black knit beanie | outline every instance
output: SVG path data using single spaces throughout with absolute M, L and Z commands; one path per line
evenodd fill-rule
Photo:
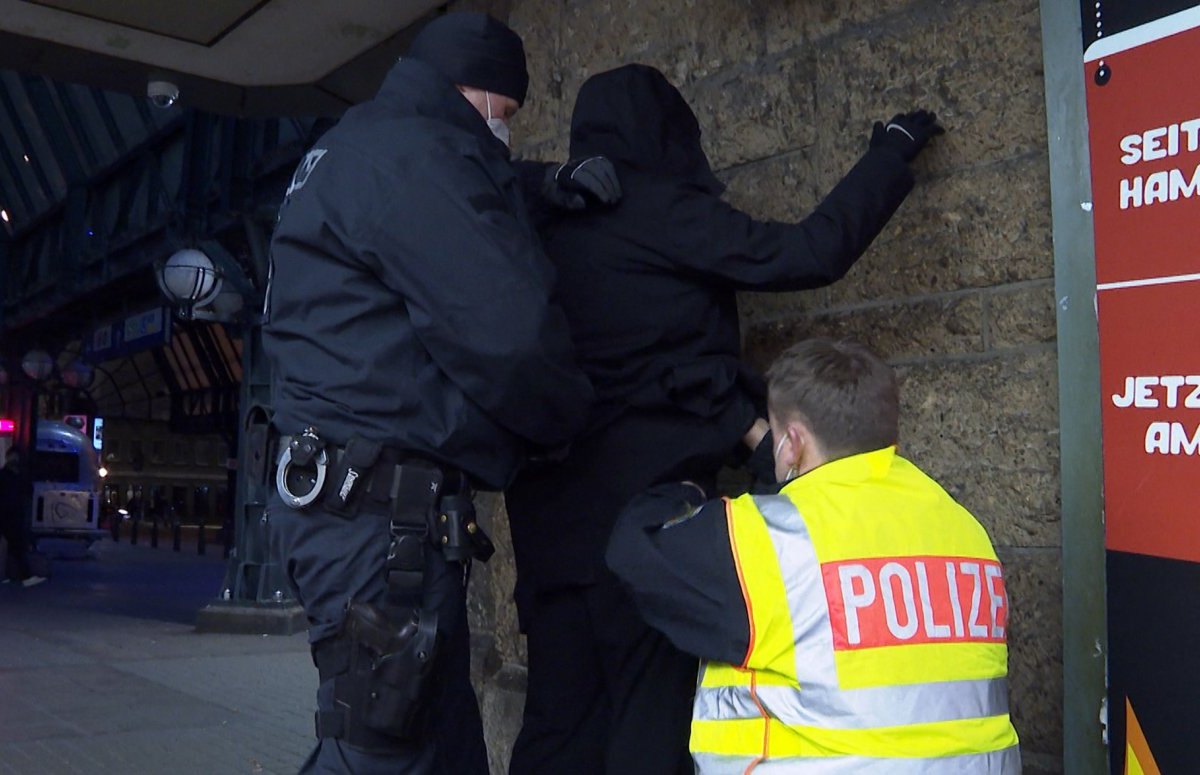
M 512 98 L 522 105 L 525 100 L 529 81 L 523 44 L 519 36 L 503 23 L 485 13 L 447 13 L 428 23 L 413 40 L 407 56 L 432 66 L 456 84 L 473 87 Z

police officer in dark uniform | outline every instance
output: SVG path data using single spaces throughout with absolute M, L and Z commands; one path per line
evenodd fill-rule
M 372 101 L 354 108 L 310 150 L 293 177 L 273 240 L 264 345 L 273 367 L 273 423 L 281 437 L 276 480 L 279 492 L 268 508 L 273 546 L 307 613 L 319 679 L 316 747 L 305 772 L 487 773 L 478 703 L 471 689 L 464 584 L 466 564 L 491 552 L 470 506 L 472 488 L 502 489 L 530 455 L 563 446 L 582 426 L 593 392 L 575 365 L 563 313 L 550 302 L 554 271 L 536 243 L 507 152 L 507 121 L 524 100 L 528 83 L 522 42 L 514 32 L 485 14 L 446 14 L 425 26 Z

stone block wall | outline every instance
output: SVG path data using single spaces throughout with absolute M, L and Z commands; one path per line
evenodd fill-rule
M 634 60 L 658 66 L 681 89 L 698 115 L 712 164 L 729 186 L 728 200 L 759 218 L 800 220 L 850 167 L 866 145 L 872 122 L 915 107 L 934 109 L 948 129 L 917 162 L 918 186 L 875 244 L 844 280 L 828 289 L 794 294 L 746 294 L 740 300 L 747 357 L 760 367 L 795 339 L 817 334 L 856 338 L 875 348 L 900 370 L 903 392 L 902 451 L 941 482 L 986 525 L 1006 565 L 1012 609 L 1010 632 L 1012 710 L 1030 773 L 1062 771 L 1061 560 L 1055 326 L 1049 184 L 1038 0 L 511 0 L 463 5 L 491 8 L 524 36 L 530 60 L 531 96 L 513 126 L 517 153 L 529 158 L 564 159 L 572 99 L 586 76 Z M 504 553 L 478 574 L 472 595 L 479 677 L 495 771 L 504 772 L 522 701 L 524 652 L 509 599 L 513 577 L 511 557 Z M 499 544 L 507 539 L 499 500 L 488 502 Z

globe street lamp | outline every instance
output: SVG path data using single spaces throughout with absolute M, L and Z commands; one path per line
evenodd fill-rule
M 47 351 L 40 349 L 35 349 L 28 352 L 22 360 L 21 367 L 26 376 L 37 383 L 43 383 L 54 371 L 54 360 Z

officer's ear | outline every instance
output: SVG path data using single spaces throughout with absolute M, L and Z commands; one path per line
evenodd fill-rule
M 790 463 L 795 469 L 798 474 L 802 474 L 827 462 L 827 456 L 820 439 L 813 430 L 810 424 L 802 417 L 798 417 L 789 422 L 786 429 L 789 441 L 788 445 L 791 449 L 795 459 Z

